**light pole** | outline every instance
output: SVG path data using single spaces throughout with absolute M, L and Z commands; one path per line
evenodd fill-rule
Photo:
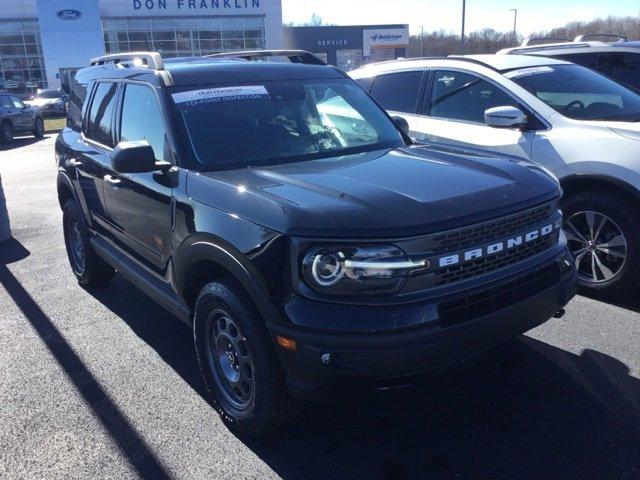
M 11 234 L 9 220 L 5 197 L 3 192 L 1 175 L 0 178 L 0 242 L 7 240 L 11 237 Z
M 462 0 L 462 17 L 461 38 L 461 54 L 464 54 L 465 36 L 465 22 L 466 4 L 466 0 Z
M 420 57 L 423 57 L 423 46 L 424 30 L 424 26 L 420 26 L 421 30 L 420 43 Z
M 517 46 L 517 19 L 518 9 L 510 9 L 510 11 L 514 12 L 514 23 L 513 30 L 514 46 Z

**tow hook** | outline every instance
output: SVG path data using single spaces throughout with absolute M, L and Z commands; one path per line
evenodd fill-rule
M 563 309 L 561 309 L 553 315 L 553 318 L 558 319 L 562 318 L 565 314 L 565 310 Z

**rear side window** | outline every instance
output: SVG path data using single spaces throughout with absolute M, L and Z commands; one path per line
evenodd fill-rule
M 604 55 L 605 59 L 604 63 L 606 69 L 604 73 L 608 75 L 617 81 L 635 89 L 640 89 L 640 54 L 632 53 L 620 52 L 618 53 L 608 53 Z
M 146 140 L 152 148 L 157 160 L 164 160 L 164 146 L 165 128 L 156 96 L 150 87 L 134 84 L 126 84 L 122 107 L 120 137 L 120 141 Z
M 604 67 L 603 68 L 602 55 L 599 53 L 585 53 L 577 54 L 568 54 L 558 55 L 557 58 L 590 68 L 594 70 L 602 72 Z
M 375 100 L 385 109 L 391 111 L 411 114 L 416 113 L 421 80 L 423 73 L 419 71 L 413 71 L 409 72 L 404 72 L 388 74 L 379 76 L 375 81 L 370 93 Z
M 80 84 L 76 83 L 73 87 L 70 97 L 69 97 L 67 125 L 72 128 L 79 130 L 82 125 L 82 109 L 86 98 L 87 90 L 87 84 Z
M 87 137 L 105 146 L 113 147 L 112 132 L 112 120 L 117 88 L 117 84 L 113 83 L 98 83 L 96 90 L 90 109 L 86 132 Z

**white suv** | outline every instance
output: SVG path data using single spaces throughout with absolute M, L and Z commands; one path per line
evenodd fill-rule
M 640 122 L 640 95 L 589 69 L 560 60 L 525 55 L 478 55 L 476 56 L 404 60 L 369 65 L 349 73 L 399 122 L 404 124 L 411 136 L 418 141 L 475 153 L 509 155 L 515 160 L 532 160 L 556 175 L 564 188 L 565 231 L 577 263 L 582 290 L 594 294 L 627 294 L 640 284 Z

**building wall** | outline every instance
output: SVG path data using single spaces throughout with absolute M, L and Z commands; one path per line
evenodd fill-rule
M 120 51 L 143 45 L 161 45 L 162 19 L 172 26 L 164 31 L 173 30 L 177 39 L 179 26 L 188 30 L 188 43 L 192 48 L 174 48 L 169 56 L 183 55 L 195 55 L 216 50 L 217 43 L 209 42 L 208 49 L 200 48 L 200 35 L 203 30 L 207 32 L 242 31 L 246 33 L 252 29 L 264 27 L 264 34 L 260 41 L 228 42 L 220 41 L 221 50 L 244 49 L 257 45 L 272 49 L 282 48 L 283 42 L 281 0 L 0 0 L 0 28 L 4 20 L 6 27 L 16 29 L 17 33 L 11 38 L 18 38 L 24 28 L 16 23 L 26 19 L 37 20 L 39 31 L 48 87 L 60 87 L 60 69 L 86 66 L 91 58 L 105 53 L 105 43 L 103 27 L 107 22 L 113 34 L 118 39 L 117 23 L 113 19 L 121 20 L 125 26 L 126 41 L 116 43 Z M 130 42 L 128 31 L 130 25 L 135 25 L 134 20 L 149 20 L 148 29 L 151 40 L 142 43 Z M 26 64 L 31 60 L 26 57 L 22 59 L 7 57 L 7 65 Z M 0 51 L 0 80 L 4 81 L 1 68 L 4 57 Z M 64 11 L 77 12 L 70 16 L 59 13 Z M 29 92 L 35 83 L 27 80 Z M 159 39 L 155 43 L 153 36 L 157 30 Z M 216 29 L 210 26 L 218 21 L 220 26 Z M 27 72 L 31 71 L 31 66 L 22 68 Z M 30 23 L 25 28 L 34 28 Z M 3 38 L 0 34 L 0 47 Z

